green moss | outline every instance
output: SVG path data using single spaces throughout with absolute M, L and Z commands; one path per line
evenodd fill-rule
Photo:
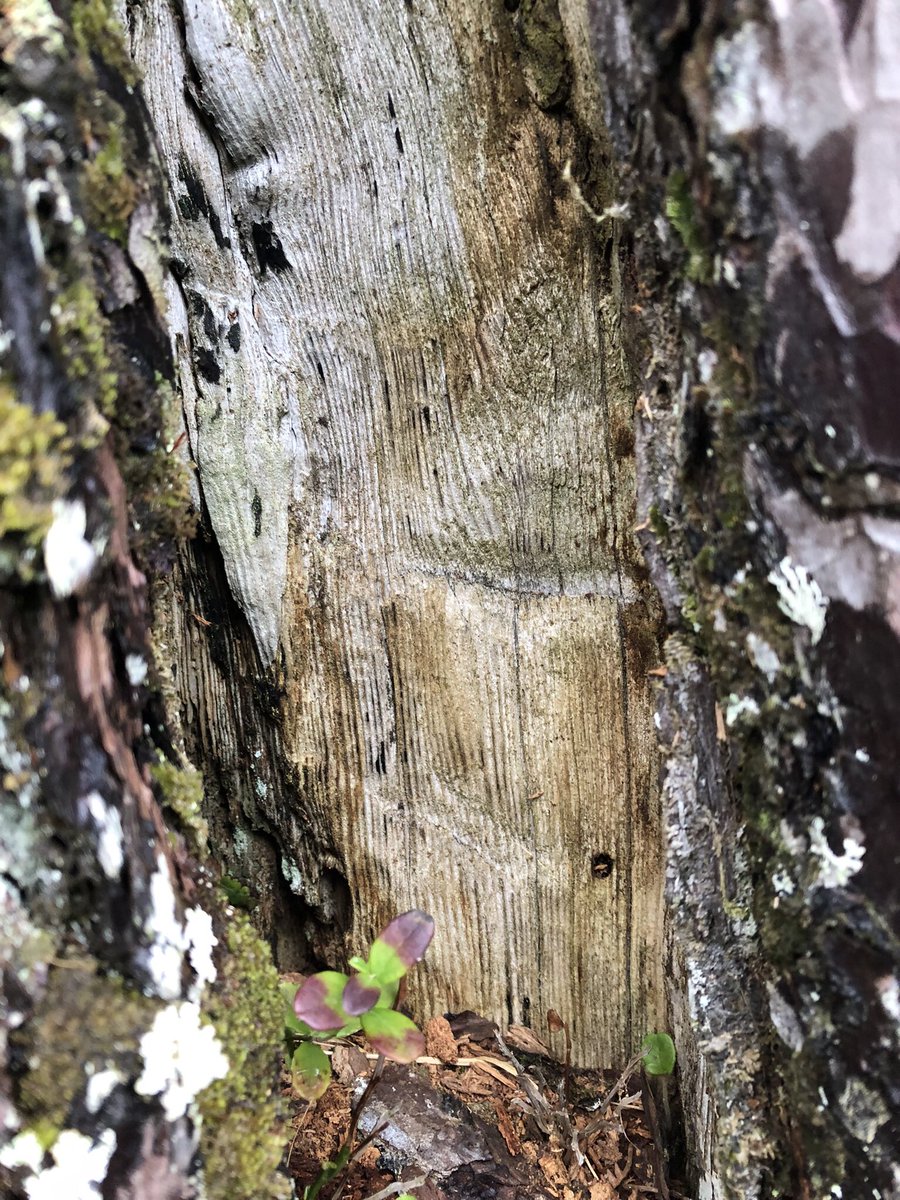
M 129 85 L 136 85 L 139 77 L 134 63 L 126 49 L 120 24 L 114 13 L 111 0 L 74 0 L 71 12 L 71 20 L 77 46 L 85 55 L 95 56 L 119 72 Z
M 83 179 L 85 206 L 89 224 L 123 245 L 127 240 L 128 221 L 135 207 L 137 195 L 137 186 L 127 168 L 123 132 L 118 123 L 107 127 L 104 143 L 93 159 L 85 165 Z
M 688 179 L 683 171 L 675 171 L 668 178 L 666 188 L 665 214 L 676 231 L 689 255 L 687 274 L 690 279 L 699 282 L 708 282 L 711 277 L 711 263 L 705 240 L 698 221 Z
M 227 954 L 216 991 L 206 1008 L 231 1065 L 228 1075 L 205 1091 L 198 1101 L 202 1117 L 201 1152 L 205 1166 L 205 1193 L 209 1200 L 273 1200 L 290 1195 L 289 1181 L 277 1173 L 286 1146 L 277 1090 L 283 1030 L 283 1007 L 278 978 L 269 950 L 243 914 L 235 914 L 227 934 Z
M 100 312 L 93 283 L 83 278 L 78 278 L 59 293 L 51 308 L 59 353 L 68 376 L 76 383 L 89 386 L 90 397 L 102 413 L 109 416 L 114 410 L 117 392 L 117 379 L 112 367 L 106 343 L 106 323 Z
M 26 584 L 34 578 L 38 562 L 38 549 L 53 519 L 53 500 L 65 490 L 65 473 L 71 461 L 71 444 L 66 435 L 66 427 L 51 413 L 34 413 L 27 405 L 18 403 L 8 380 L 0 377 L 0 578 L 17 578 Z
M 70 461 L 70 446 L 64 426 L 50 413 L 36 414 L 28 407 L 18 402 L 8 381 L 0 379 L 0 540 L 15 539 L 21 547 L 38 547 L 52 520 L 52 501 L 62 490 L 63 478 Z M 27 561 L 16 555 L 11 560 L 19 575 L 30 576 Z
M 165 759 L 151 767 L 151 775 L 161 795 L 163 803 L 176 815 L 190 837 L 193 849 L 205 857 L 208 838 L 208 824 L 201 814 L 203 795 L 203 776 L 193 766 L 179 767 Z
M 560 17 L 558 0 L 524 0 L 518 16 L 518 26 L 522 62 L 528 86 L 536 103 L 546 109 L 556 107 L 568 98 L 570 87 L 569 60 L 562 22 Z
M 99 976 L 92 968 L 70 963 L 63 968 L 51 968 L 47 989 L 31 1020 L 12 1036 L 30 1067 L 20 1082 L 18 1102 L 22 1113 L 33 1122 L 56 1128 L 64 1127 L 73 1101 L 85 1089 L 91 1071 L 115 1067 L 127 1078 L 140 1073 L 139 1040 L 152 1022 L 159 1003 L 127 989 L 119 978 Z

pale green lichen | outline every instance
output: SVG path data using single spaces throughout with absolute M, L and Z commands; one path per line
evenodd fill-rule
M 52 502 L 63 486 L 63 477 L 72 456 L 64 426 L 50 413 L 37 414 L 16 399 L 12 388 L 6 380 L 0 380 L 0 539 L 15 538 L 21 546 L 39 546 L 52 521 Z
M 202 1117 L 201 1152 L 204 1163 L 204 1192 L 209 1200 L 279 1200 L 291 1194 L 289 1181 L 277 1172 L 286 1146 L 277 1088 L 283 1030 L 283 1006 L 278 977 L 268 949 L 243 914 L 234 914 L 225 939 L 227 952 L 215 992 L 206 1004 L 206 1014 L 211 1018 L 231 1068 L 227 1076 L 206 1090 L 198 1102 Z
M 0 384 L 0 535 L 19 534 L 34 545 L 39 543 L 51 521 L 50 502 L 58 488 L 61 474 L 69 462 L 69 451 L 65 428 L 52 414 L 37 414 L 16 400 L 9 385 L 4 382 Z

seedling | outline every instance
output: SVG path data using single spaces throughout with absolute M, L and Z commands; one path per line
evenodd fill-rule
M 417 909 L 394 918 L 372 943 L 367 959 L 356 956 L 350 960 L 353 975 L 327 970 L 311 976 L 297 988 L 284 983 L 283 990 L 288 1007 L 285 1022 L 293 1087 L 302 1098 L 312 1101 L 323 1095 L 331 1079 L 331 1064 L 319 1041 L 353 1034 L 361 1030 L 372 1047 L 382 1058 L 402 1063 L 411 1062 L 424 1053 L 424 1037 L 412 1020 L 394 1009 L 401 981 L 411 967 L 422 959 L 435 931 L 432 917 Z

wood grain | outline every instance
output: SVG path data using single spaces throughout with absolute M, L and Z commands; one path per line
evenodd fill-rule
M 343 875 L 350 893 L 348 944 L 357 948 L 391 912 L 416 904 L 433 911 L 440 931 L 415 997 L 424 1015 L 465 1006 L 543 1030 L 548 1006 L 570 1019 L 578 1058 L 620 1060 L 661 1017 L 662 847 L 648 668 L 654 666 L 655 620 L 633 537 L 632 383 L 620 341 L 616 229 L 594 226 L 562 178 L 569 158 L 598 209 L 615 198 L 590 79 L 577 65 L 586 54 L 578 4 L 564 5 L 557 35 L 578 50 L 567 59 L 569 107 L 547 99 L 547 72 L 505 8 L 473 0 L 361 1 L 148 0 L 131 13 L 131 34 L 171 185 L 175 268 L 168 285 L 197 485 L 233 595 L 254 637 L 257 678 L 278 689 L 279 701 L 236 723 L 224 659 L 207 630 L 181 613 L 171 615 L 187 720 L 230 779 L 230 821 L 263 825 L 282 848 L 284 877 L 304 903 L 339 922 L 323 902 L 322 871 Z M 613 860 L 605 879 L 590 869 L 597 853 Z M 240 838 L 218 849 L 240 866 Z

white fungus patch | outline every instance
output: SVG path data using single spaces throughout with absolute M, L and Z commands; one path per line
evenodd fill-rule
M 845 887 L 851 878 L 861 870 L 865 848 L 853 838 L 843 838 L 843 854 L 837 856 L 831 848 L 824 834 L 824 820 L 820 817 L 815 817 L 810 826 L 810 852 L 820 859 L 818 884 L 826 888 Z
M 176 901 L 165 857 L 159 854 L 157 861 L 157 868 L 150 880 L 150 912 L 145 923 L 145 932 L 153 939 L 148 958 L 148 968 L 152 977 L 156 994 L 167 1000 L 177 999 L 181 994 L 181 980 L 183 957 L 187 944 L 184 929 L 176 914 Z
M 827 611 L 827 600 L 816 582 L 803 566 L 795 565 L 789 556 L 785 556 L 776 568 L 768 573 L 768 581 L 775 587 L 779 597 L 778 604 L 782 612 L 797 624 L 804 626 L 811 631 L 813 644 L 818 643 L 824 631 Z
M 121 872 L 124 861 L 122 821 L 117 810 L 109 805 L 97 791 L 92 791 L 84 798 L 88 811 L 98 830 L 97 857 L 102 870 L 108 879 L 117 879 Z
M 38 1172 L 42 1163 L 45 1151 L 34 1133 L 29 1130 L 19 1134 L 4 1146 L 0 1151 L 0 1165 L 10 1170 L 15 1170 L 24 1166 L 33 1173 Z
M 159 1097 L 166 1117 L 171 1122 L 183 1116 L 197 1095 L 215 1081 L 224 1077 L 230 1068 L 213 1026 L 201 1024 L 199 1005 L 189 1001 L 167 1007 L 158 1012 L 151 1027 L 141 1038 L 140 1049 L 145 1068 L 134 1086 L 140 1095 Z
M 73 594 L 87 582 L 97 561 L 97 554 L 93 546 L 85 539 L 86 515 L 84 504 L 79 498 L 73 501 L 57 500 L 53 504 L 53 521 L 46 535 L 44 543 L 44 561 L 52 591 L 57 598 L 63 598 Z

